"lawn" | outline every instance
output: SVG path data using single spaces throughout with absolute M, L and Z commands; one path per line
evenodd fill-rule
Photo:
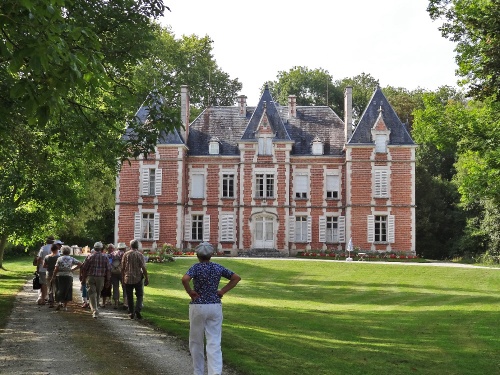
M 246 375 L 343 374 L 493 374 L 500 373 L 500 269 L 488 268 L 458 268 L 403 264 L 385 264 L 365 262 L 332 262 L 321 260 L 271 260 L 231 258 L 213 258 L 217 261 L 241 275 L 243 279 L 238 286 L 224 297 L 223 353 L 225 361 Z M 190 265 L 197 261 L 193 258 L 181 258 L 172 263 L 148 264 L 151 285 L 145 288 L 145 306 L 143 315 L 149 321 L 168 332 L 184 339 L 188 338 L 188 297 L 182 287 L 180 279 Z M 5 296 L 12 296 L 32 269 L 30 258 L 24 260 L 27 266 L 18 261 L 5 263 L 5 267 L 16 271 L 0 272 L 0 314 L 5 310 Z
M 296 261 L 217 258 L 213 259 L 243 276 L 240 284 L 224 298 L 223 352 L 225 361 L 249 375 L 338 374 L 487 374 L 500 373 L 500 269 L 436 267 L 417 265 L 333 262 L 300 260 Z M 196 259 L 178 259 L 175 263 L 154 264 L 148 265 L 152 285 L 146 288 L 144 316 L 164 329 L 184 338 L 188 336 L 187 296 L 182 288 L 179 278 Z

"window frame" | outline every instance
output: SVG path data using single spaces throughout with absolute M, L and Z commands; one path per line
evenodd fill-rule
M 295 199 L 308 199 L 309 191 L 309 178 L 308 174 L 303 173 L 299 173 L 295 175 L 294 181 Z
M 325 185 L 326 199 L 339 199 L 340 197 L 340 177 L 338 174 L 328 173 L 325 178 Z M 334 182 L 329 180 L 334 179 Z
M 255 198 L 262 199 L 270 199 L 275 198 L 275 173 L 263 172 L 259 172 L 255 174 Z
M 233 173 L 222 173 L 222 177 L 221 194 L 222 198 L 231 198 L 231 199 L 235 197 L 235 174 Z

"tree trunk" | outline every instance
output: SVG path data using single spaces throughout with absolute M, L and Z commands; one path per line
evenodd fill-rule
M 4 269 L 3 266 L 3 261 L 4 251 L 6 246 L 7 240 L 7 234 L 0 234 L 0 269 Z

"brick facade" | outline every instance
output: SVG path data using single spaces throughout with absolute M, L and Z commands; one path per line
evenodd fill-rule
M 239 106 L 207 108 L 192 124 L 186 124 L 187 141 L 181 134 L 171 134 L 169 140 L 158 144 L 154 155 L 124 163 L 117 179 L 115 241 L 126 242 L 133 238 L 140 238 L 144 248 L 154 248 L 169 243 L 181 249 L 193 248 L 202 241 L 210 241 L 220 251 L 234 255 L 241 251 L 270 248 L 292 255 L 303 250 L 344 250 L 350 238 L 361 250 L 398 251 L 415 252 L 415 145 L 378 88 L 352 135 L 341 120 L 327 107 L 297 107 L 292 96 L 288 108 L 276 105 L 266 89 L 257 107 L 246 107 L 245 97 L 239 97 Z M 381 108 L 378 113 L 368 111 L 373 103 Z M 319 148 L 323 152 L 312 152 L 314 142 Z M 210 153 L 211 142 L 217 152 Z

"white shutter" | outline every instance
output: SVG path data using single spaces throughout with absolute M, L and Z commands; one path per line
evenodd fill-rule
M 185 223 L 184 240 L 187 241 L 191 241 L 192 239 L 192 220 L 190 215 L 186 215 L 185 219 Z
M 142 168 L 142 187 L 141 189 L 142 195 L 149 195 L 149 187 L 150 169 L 148 168 Z
M 374 196 L 379 197 L 387 197 L 388 195 L 388 171 L 386 170 L 375 170 L 374 173 L 375 179 Z
M 345 216 L 339 216 L 338 219 L 338 240 L 341 244 L 342 243 L 346 242 L 345 230 L 346 224 L 345 226 L 346 221 L 345 220 Z
M 224 214 L 226 215 L 221 215 L 221 241 L 234 241 L 234 215 L 230 214 Z
M 308 215 L 307 222 L 307 242 L 310 243 L 312 242 L 312 218 L 309 216 Z
M 295 242 L 295 229 L 296 221 L 295 216 L 289 216 L 289 242 Z
M 154 216 L 154 227 L 153 240 L 157 241 L 159 240 L 160 224 L 160 215 L 159 213 L 155 213 Z
M 266 138 L 266 147 L 265 154 L 268 155 L 272 155 L 272 138 Z
M 204 184 L 204 175 L 202 174 L 193 174 L 192 177 L 192 198 L 204 198 L 204 189 L 205 191 Z
M 141 214 L 138 212 L 137 211 L 134 215 L 134 239 L 141 239 Z
M 319 242 L 321 243 L 325 243 L 326 241 L 326 217 L 324 216 L 320 216 L 319 219 Z
M 155 194 L 156 196 L 160 196 L 162 193 L 162 169 L 156 169 L 155 180 Z
M 388 242 L 390 243 L 394 243 L 395 241 L 395 216 L 393 215 L 389 215 L 388 218 Z
M 375 240 L 375 219 L 374 215 L 368 215 L 367 220 L 367 242 L 369 243 L 373 243 Z
M 210 240 L 210 215 L 204 215 L 203 218 L 203 241 L 205 242 L 209 242 Z
M 387 197 L 388 195 L 388 171 L 386 170 L 382 170 L 380 180 L 381 178 L 380 187 L 380 195 L 383 197 Z

